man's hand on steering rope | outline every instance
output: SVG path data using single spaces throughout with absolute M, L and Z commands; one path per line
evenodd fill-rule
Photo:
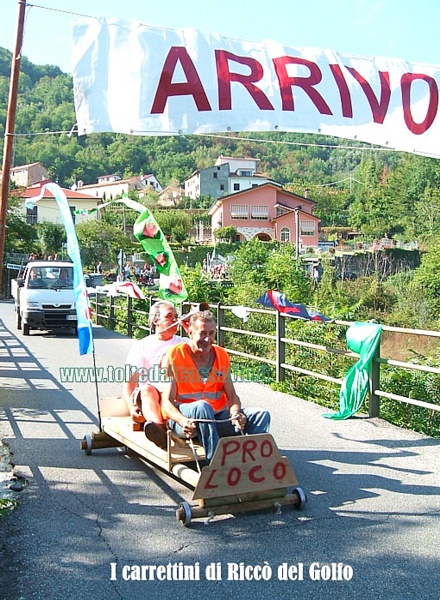
M 184 435 L 188 438 L 193 438 L 196 434 L 197 433 L 196 429 L 196 425 L 192 420 L 188 419 L 183 427 L 183 431 Z
M 245 428 L 246 423 L 247 419 L 245 414 L 242 411 L 238 410 L 232 410 L 230 414 L 230 417 L 233 425 L 237 427 L 242 432 Z

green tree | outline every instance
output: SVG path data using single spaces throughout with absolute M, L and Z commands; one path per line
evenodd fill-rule
M 224 299 L 224 292 L 220 285 L 214 282 L 211 282 L 209 276 L 202 269 L 200 264 L 198 264 L 193 268 L 182 265 L 179 268 L 188 293 L 189 300 L 192 302 L 203 302 L 216 303 Z
M 311 281 L 300 261 L 295 259 L 295 247 L 289 243 L 268 243 L 255 239 L 240 245 L 230 269 L 231 277 L 234 285 L 229 295 L 236 301 L 240 298 L 242 304 L 245 298 L 253 303 L 265 290 L 272 289 L 284 293 L 290 301 L 305 303 L 311 298 Z M 246 294 L 249 289 L 252 295 Z M 246 290 L 243 296 L 242 290 Z
M 154 215 L 165 236 L 181 244 L 186 240 L 189 239 L 189 234 L 191 227 L 191 217 L 185 212 L 177 210 L 169 210 L 165 211 L 156 211 Z
M 440 239 L 437 239 L 436 243 L 431 247 L 427 253 L 422 256 L 420 267 L 415 272 L 413 282 L 415 289 L 414 293 L 421 293 L 425 298 L 430 310 L 431 316 L 437 320 L 440 310 Z
M 61 225 L 46 221 L 35 225 L 37 233 L 37 237 L 42 255 L 49 255 L 60 254 L 62 250 L 62 246 L 66 241 L 66 236 L 64 227 Z
M 265 283 L 268 289 L 276 290 L 286 294 L 287 298 L 292 302 L 308 303 L 311 295 L 311 280 L 303 266 L 301 259 L 296 260 L 296 249 L 291 243 L 281 244 L 269 254 L 265 268 Z
M 6 223 L 5 252 L 23 252 L 28 253 L 34 250 L 34 244 L 37 238 L 37 232 L 35 226 L 27 224 L 19 203 L 16 198 L 10 197 L 8 201 L 8 206 L 6 218 Z
M 121 248 L 127 254 L 132 253 L 138 249 L 121 230 L 114 226 L 101 220 L 94 219 L 90 219 L 76 226 L 76 231 L 81 252 L 83 266 L 87 268 L 93 268 L 97 261 L 101 260 L 105 268 L 111 269 L 117 265 L 117 254 Z
M 231 278 L 235 286 L 254 284 L 263 288 L 266 283 L 266 279 L 265 266 L 271 251 L 270 245 L 264 243 L 257 239 L 254 239 L 240 246 L 230 270 Z
M 217 241 L 224 241 L 232 244 L 235 240 L 237 235 L 237 231 L 236 227 L 232 226 L 228 226 L 226 227 L 221 227 L 217 228 L 214 232 L 214 236 Z

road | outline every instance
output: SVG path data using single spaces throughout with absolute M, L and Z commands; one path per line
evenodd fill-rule
M 380 420 L 360 417 L 341 422 L 322 418 L 323 408 L 256 383 L 236 385 L 244 405 L 266 407 L 272 412 L 272 432 L 282 452 L 289 458 L 300 483 L 309 497 L 304 512 L 285 507 L 280 515 L 273 510 L 217 517 L 209 525 L 199 519 L 186 529 L 175 521 L 175 509 L 181 500 L 191 500 L 191 492 L 178 481 L 143 463 L 137 456 L 115 449 L 95 450 L 90 457 L 79 449 L 79 440 L 97 426 L 96 392 L 94 383 L 60 383 L 61 367 L 92 367 L 92 356 L 79 356 L 77 340 L 69 334 L 59 336 L 33 331 L 28 338 L 15 330 L 12 303 L 0 301 L 0 435 L 11 449 L 16 470 L 29 481 L 21 495 L 19 507 L 9 516 L 0 519 L 0 598 L 11 600 L 78 598 L 143 600 L 176 597 L 199 600 L 213 594 L 218 600 L 239 599 L 329 598 L 437 600 L 439 596 L 440 548 L 440 441 L 394 427 Z M 124 361 L 132 340 L 101 328 L 94 328 L 97 367 L 120 367 Z M 99 385 L 99 395 L 117 395 L 121 384 L 111 381 Z

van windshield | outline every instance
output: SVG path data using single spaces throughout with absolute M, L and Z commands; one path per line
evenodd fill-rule
M 48 266 L 46 267 L 36 267 L 31 269 L 29 276 L 29 287 L 37 289 L 49 288 L 50 289 L 58 289 L 62 288 L 69 289 L 73 289 L 73 268 L 68 266 L 57 267 Z

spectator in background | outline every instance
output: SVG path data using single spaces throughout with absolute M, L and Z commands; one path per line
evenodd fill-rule
M 313 268 L 312 276 L 313 282 L 314 287 L 317 287 L 320 281 L 320 272 L 319 267 L 318 265 L 314 265 Z
M 131 265 L 128 263 L 126 263 L 124 267 L 124 280 L 132 281 L 131 280 L 132 273 L 131 269 Z

